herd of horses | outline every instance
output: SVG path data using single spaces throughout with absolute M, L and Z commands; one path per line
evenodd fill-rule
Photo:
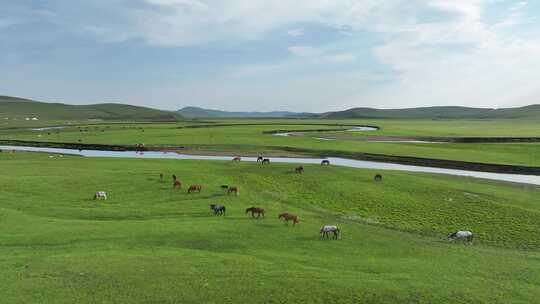
M 329 234 L 332 234 L 332 238 L 338 240 L 341 235 L 341 231 L 339 227 L 335 225 L 326 225 L 321 228 L 319 232 L 321 239 L 329 238 Z M 474 238 L 474 234 L 470 231 L 460 231 L 451 232 L 447 237 L 449 241 L 461 240 L 471 244 Z M 297 215 L 290 213 L 282 213 L 278 215 L 278 219 L 282 220 L 288 225 L 291 221 L 293 226 L 299 223 L 299 218 Z M 252 218 L 265 218 L 265 209 L 257 207 L 252 207 L 245 209 L 245 214 L 250 213 Z M 216 204 L 210 204 L 210 208 L 214 215 L 221 216 L 226 216 L 226 208 L 224 205 Z M 234 194 L 239 195 L 240 192 L 238 187 L 236 186 L 221 185 L 220 188 L 224 190 L 229 194 Z M 202 185 L 190 185 L 188 188 L 187 193 L 201 193 L 202 189 Z M 94 196 L 94 200 L 107 200 L 107 194 L 103 191 L 97 191 Z M 175 174 L 172 175 L 173 185 L 173 190 L 180 189 L 182 184 Z M 257 157 L 257 163 L 270 164 L 270 159 L 261 157 Z M 299 174 L 304 174 L 304 166 L 299 166 L 295 168 L 295 172 Z M 382 181 L 383 178 L 381 174 L 376 174 L 374 177 L 374 181 Z M 326 166 L 330 165 L 330 161 L 326 159 L 321 161 L 321 165 Z M 241 157 L 233 157 L 232 162 L 241 162 Z M 164 174 L 160 172 L 159 177 L 161 182 L 164 182 Z

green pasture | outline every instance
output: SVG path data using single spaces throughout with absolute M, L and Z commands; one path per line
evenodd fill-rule
M 540 294 L 540 187 L 432 174 L 366 170 L 308 165 L 304 175 L 293 174 L 294 164 L 272 164 L 268 166 L 230 162 L 64 157 L 22 153 L 0 153 L 0 269 L 0 303 L 534 303 Z M 458 229 L 470 229 L 477 235 L 473 245 L 446 242 L 446 233 Z M 344 232 L 340 240 L 319 240 L 318 230 L 323 224 L 338 224 Z M 300 216 L 300 222 L 295 228 L 276 219 L 279 212 L 291 212 Z M 252 219 L 244 214 L 244 209 L 252 205 L 267 209 L 266 219 Z M 225 217 L 212 216 L 208 205 L 212 203 L 224 204 L 228 209 Z M 229 196 L 219 188 L 223 184 L 239 186 L 241 196 Z M 185 185 L 203 184 L 202 194 L 186 194 Z M 175 173 L 183 183 L 183 190 L 173 191 L 170 176 Z M 93 193 L 99 190 L 107 191 L 108 201 L 92 201 Z M 372 180 L 375 173 L 383 173 L 384 181 L 377 183 Z M 169 128 L 156 126 L 155 132 L 170 134 Z M 166 173 L 166 182 L 159 182 L 159 172 Z
M 434 143 L 395 143 L 366 141 L 366 136 L 476 136 L 510 136 L 515 137 L 540 136 L 540 123 L 533 121 L 509 120 L 485 121 L 385 120 L 346 120 L 342 121 L 312 120 L 274 120 L 268 119 L 238 120 L 204 121 L 194 121 L 175 124 L 103 124 L 70 126 L 66 129 L 45 131 L 32 131 L 27 128 L 0 129 L 0 139 L 14 139 L 38 141 L 71 142 L 129 145 L 143 143 L 147 145 L 184 147 L 187 151 L 193 151 L 217 153 L 291 155 L 290 148 L 302 149 L 308 154 L 319 154 L 338 155 L 342 152 L 362 152 L 401 156 L 408 156 L 490 163 L 535 166 L 540 166 L 540 143 L 498 143 L 494 144 Z M 342 125 L 374 125 L 382 127 L 380 131 L 364 132 L 335 131 L 323 132 L 306 132 L 301 136 L 282 137 L 264 133 L 275 130 L 312 130 L 346 128 Z M 327 141 L 318 139 L 318 137 L 331 137 L 337 140 Z

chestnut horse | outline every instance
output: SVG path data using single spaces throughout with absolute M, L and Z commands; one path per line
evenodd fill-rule
M 283 213 L 278 216 L 278 219 L 282 219 L 288 224 L 290 220 L 293 222 L 293 226 L 299 222 L 298 217 L 298 216 L 293 214 L 287 213 Z
M 245 210 L 245 214 L 251 212 L 251 216 L 254 218 L 255 216 L 253 215 L 257 214 L 257 218 L 258 218 L 262 215 L 263 219 L 265 216 L 265 210 L 261 208 L 254 207 L 250 207 Z
M 235 193 L 237 195 L 239 195 L 239 188 L 234 186 L 230 187 L 229 187 L 227 191 L 228 194 Z
M 241 161 L 241 157 L 235 157 L 231 160 L 234 162 L 240 162 Z
M 181 182 L 178 180 L 174 180 L 173 185 L 173 190 L 181 188 Z
M 202 189 L 202 186 L 200 185 L 192 185 L 188 188 L 187 192 L 189 193 L 196 192 L 200 193 Z
M 298 166 L 300 167 L 295 168 L 295 172 L 300 174 L 304 173 L 304 167 L 302 166 Z

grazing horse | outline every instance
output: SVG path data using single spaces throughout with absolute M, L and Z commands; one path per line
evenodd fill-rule
M 175 180 L 173 183 L 173 190 L 178 189 L 176 188 L 180 189 L 181 187 L 181 182 L 179 180 Z
M 383 178 L 381 174 L 376 174 L 374 178 L 375 181 L 382 181 L 382 177 Z
M 226 215 L 226 210 L 225 206 L 222 205 L 212 204 L 211 203 L 210 208 L 214 213 L 214 215 Z
M 262 160 L 262 164 L 270 164 L 270 159 L 266 158 Z
M 328 165 L 326 166 L 330 165 L 330 161 L 326 159 L 321 161 L 321 165 Z
M 238 195 L 240 194 L 239 189 L 238 187 L 234 186 L 230 187 L 229 187 L 227 191 L 228 194 L 234 193 L 234 194 Z
M 337 226 L 333 225 L 324 225 L 320 230 L 321 239 L 325 237 L 328 238 L 328 235 L 331 231 L 333 234 L 333 238 L 337 240 L 340 235 L 340 230 Z
M 241 157 L 235 157 L 231 160 L 234 162 L 240 162 L 241 161 Z
M 262 215 L 263 219 L 265 216 L 265 210 L 261 208 L 254 207 L 250 207 L 245 210 L 245 214 L 251 212 L 251 216 L 254 218 L 255 216 L 253 215 L 257 214 L 257 218 L 258 218 Z
M 107 200 L 107 195 L 105 191 L 97 191 L 94 196 L 94 200 Z
M 295 168 L 295 172 L 300 174 L 304 173 L 304 167 L 302 166 L 297 167 Z
M 457 232 L 450 233 L 448 236 L 448 240 L 451 241 L 459 240 L 463 240 L 470 244 L 471 243 L 472 243 L 474 236 L 472 232 L 470 231 L 455 231 Z
M 261 156 L 260 155 L 257 159 L 257 162 L 262 162 L 264 158 Z
M 202 189 L 202 186 L 200 185 L 192 185 L 188 188 L 187 192 L 189 193 L 196 192 L 200 193 Z
M 298 216 L 293 214 L 287 213 L 281 213 L 283 214 L 279 214 L 278 219 L 282 219 L 288 224 L 291 219 L 293 223 L 293 226 L 299 222 L 298 217 Z

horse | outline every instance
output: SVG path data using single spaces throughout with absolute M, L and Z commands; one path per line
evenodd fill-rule
M 299 222 L 298 217 L 298 216 L 293 214 L 287 213 L 281 213 L 283 214 L 279 214 L 278 219 L 282 219 L 288 224 L 291 219 L 293 223 L 293 226 Z
M 450 233 L 448 236 L 448 240 L 451 241 L 459 240 L 463 240 L 470 244 L 471 243 L 472 243 L 474 236 L 472 232 L 470 231 L 455 231 L 457 232 Z
M 202 186 L 200 185 L 192 185 L 188 188 L 187 192 L 189 193 L 196 192 L 200 193 L 202 189 Z
M 254 218 L 255 216 L 253 215 L 257 214 L 257 218 L 258 218 L 262 215 L 263 219 L 265 216 L 265 210 L 261 208 L 254 207 L 250 207 L 245 210 L 245 214 L 248 214 L 246 213 L 251 212 L 251 216 Z
M 374 180 L 377 181 L 382 181 L 382 177 L 383 178 L 381 174 L 377 174 L 374 176 Z
M 333 225 L 326 225 L 322 227 L 321 227 L 320 231 L 321 239 L 325 237 L 328 238 L 328 235 L 331 231 L 333 234 L 333 238 L 337 240 L 340 235 L 340 230 L 337 226 Z
M 94 200 L 107 200 L 107 195 L 105 191 L 97 191 L 94 195 Z
M 226 215 L 226 207 L 222 205 L 212 204 L 211 203 L 210 208 L 214 213 L 214 215 Z
M 235 157 L 231 160 L 234 162 L 240 162 L 241 161 L 241 157 Z
M 162 173 L 159 174 L 160 178 L 160 182 L 163 182 L 164 178 L 164 174 Z
M 257 159 L 257 163 L 260 162 L 262 162 L 264 158 L 261 156 L 260 155 Z
M 303 174 L 304 172 L 304 167 L 302 166 L 298 166 L 300 167 L 296 167 L 295 170 L 296 173 Z
M 175 180 L 173 183 L 173 190 L 178 189 L 176 188 L 180 189 L 181 187 L 181 182 L 179 180 Z
M 330 165 L 330 161 L 326 159 L 325 159 L 321 161 L 321 165 L 328 165 L 326 166 Z
M 270 159 L 266 158 L 262 160 L 262 164 L 270 164 Z
M 240 191 L 239 193 L 239 188 L 235 186 L 231 187 L 229 187 L 227 191 L 228 194 L 235 193 L 237 195 L 239 195 Z

